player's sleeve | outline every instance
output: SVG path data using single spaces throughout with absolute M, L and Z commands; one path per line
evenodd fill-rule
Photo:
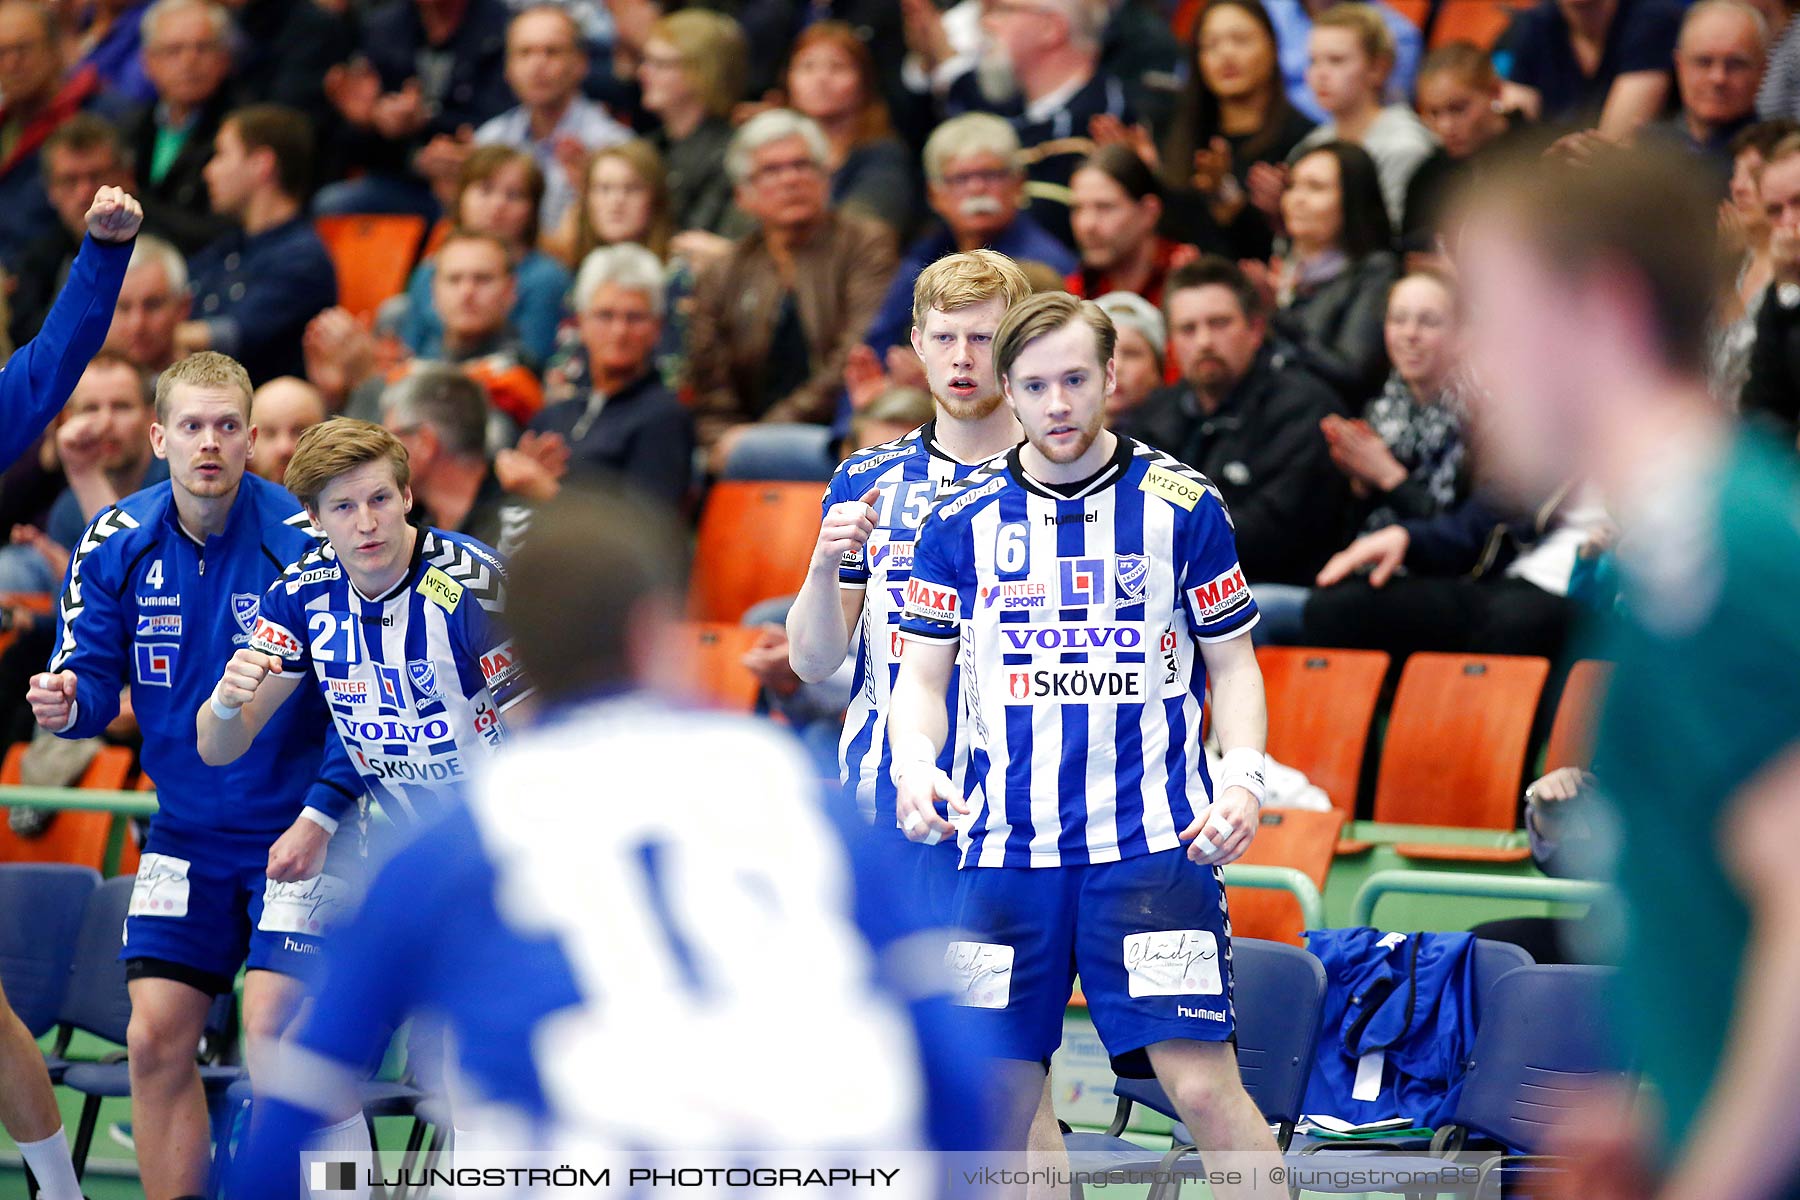
M 843 554 L 839 565 L 839 580 L 841 589 L 866 590 L 870 576 L 865 544 Z M 833 474 L 821 503 L 821 523 L 833 505 L 860 497 L 850 493 L 847 473 L 841 468 Z
M 471 590 L 466 590 L 458 607 L 456 627 L 461 632 L 459 650 L 479 662 L 481 677 L 497 710 L 503 713 L 531 694 L 533 688 L 519 661 L 518 653 L 498 611 L 498 600 L 492 609 Z
M 331 724 L 329 710 L 321 699 L 320 707 L 325 709 L 325 725 L 323 735 L 323 753 L 317 777 L 304 797 L 303 812 L 329 832 L 335 832 L 337 824 L 355 808 L 365 788 L 361 775 L 349 757 L 338 734 Z
M 119 713 L 121 691 L 127 684 L 132 631 L 126 628 L 122 590 L 121 532 L 136 525 L 125 512 L 113 507 L 102 511 L 82 535 L 71 559 L 59 605 L 54 646 L 48 668 L 51 672 L 72 671 L 78 678 L 74 715 L 60 736 L 75 739 L 97 736 Z
M 1239 562 L 1234 534 L 1223 503 L 1208 490 L 1180 524 L 1176 545 L 1181 596 L 1192 629 L 1202 642 L 1222 641 L 1249 631 L 1259 621 L 1259 613 Z
M 973 611 L 973 573 L 969 568 L 964 525 L 947 523 L 933 514 L 922 524 L 916 545 L 912 570 L 906 589 L 901 631 L 904 636 L 922 641 L 951 642 L 959 639 L 962 623 Z
M 478 855 L 446 840 L 465 824 L 452 815 L 395 855 L 377 876 L 357 914 L 328 940 L 323 974 L 313 1006 L 298 1031 L 273 1052 L 269 1070 L 258 1079 L 249 1140 L 234 1161 L 232 1195 L 272 1197 L 299 1195 L 300 1152 L 317 1130 L 360 1110 L 361 1084 L 372 1074 L 396 1028 L 420 1003 L 420 990 L 438 950 L 432 934 L 461 927 L 452 903 Z
M 290 592 L 284 579 L 277 579 L 266 592 L 259 603 L 257 618 L 248 645 L 253 649 L 280 657 L 284 672 L 307 670 L 310 666 L 310 654 L 305 632 L 304 611 L 299 602 L 297 593 Z

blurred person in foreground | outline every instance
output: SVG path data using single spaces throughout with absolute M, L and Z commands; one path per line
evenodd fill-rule
M 1617 663 L 1593 761 L 1618 841 L 1611 865 L 1625 908 L 1615 1033 L 1660 1098 L 1660 1113 L 1633 1107 L 1628 1090 L 1595 1095 L 1565 1122 L 1563 1194 L 1593 1200 L 1654 1194 L 1663 1200 L 1727 1196 L 1740 1200 L 1792 1195 L 1800 1184 L 1800 1045 L 1792 1016 L 1800 999 L 1800 884 L 1790 854 L 1800 831 L 1800 657 L 1787 600 L 1800 588 L 1800 479 L 1788 448 L 1733 420 L 1705 386 L 1707 314 L 1714 295 L 1716 198 L 1686 160 L 1610 153 L 1583 167 L 1541 165 L 1500 175 L 1469 211 L 1460 248 L 1470 304 L 1473 363 L 1492 395 L 1484 422 L 1483 459 L 1523 496 L 1578 474 L 1593 479 L 1619 524 L 1620 604 L 1595 649 Z M 1674 965 L 1687 986 L 1669 986 Z
M 357 1081 L 378 1062 L 391 1024 L 420 1006 L 443 1011 L 455 1033 L 459 1071 L 484 1102 L 457 1123 L 512 1151 L 655 1151 L 671 1144 L 667 1112 L 688 1114 L 679 1139 L 684 1150 L 896 1149 L 923 1144 L 925 1071 L 904 1009 L 878 987 L 883 969 L 855 922 L 899 913 L 859 879 L 854 908 L 847 883 L 853 866 L 815 800 L 811 767 L 793 742 L 764 723 L 696 712 L 667 698 L 688 678 L 680 629 L 682 536 L 665 509 L 625 493 L 574 483 L 541 511 L 533 539 L 514 561 L 508 603 L 520 661 L 537 685 L 534 724 L 471 778 L 462 802 L 388 863 L 330 957 L 315 1008 L 261 1095 L 232 1194 L 292 1195 L 303 1141 L 338 1106 L 354 1106 Z M 658 779 L 659 803 L 632 803 L 630 780 Z M 604 1082 L 613 1071 L 637 1081 L 625 1092 Z M 592 790 L 597 764 L 619 786 Z

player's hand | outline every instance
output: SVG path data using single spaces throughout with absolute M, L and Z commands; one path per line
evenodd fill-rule
M 812 569 L 818 571 L 835 570 L 844 555 L 860 550 L 867 543 L 875 528 L 878 517 L 876 506 L 880 494 L 878 487 L 871 487 L 859 500 L 836 503 L 826 512 L 811 561 Z
M 215 693 L 221 704 L 240 709 L 252 700 L 264 680 L 270 673 L 281 674 L 283 669 L 282 660 L 277 656 L 245 647 L 238 650 L 229 661 Z
M 266 876 L 276 882 L 295 882 L 313 878 L 322 872 L 331 835 L 313 820 L 301 817 L 270 847 Z
M 1178 835 L 1180 840 L 1188 843 L 1187 855 L 1192 862 L 1202 865 L 1223 865 L 1236 860 L 1248 849 L 1256 833 L 1260 818 L 1260 805 L 1252 794 L 1243 787 L 1233 786 L 1224 789 L 1215 801 L 1197 814 L 1193 823 Z
M 1358 538 L 1348 547 L 1332 556 L 1318 574 L 1315 581 L 1318 587 L 1333 586 L 1356 572 L 1368 569 L 1370 586 L 1377 588 L 1384 586 L 1403 563 L 1410 544 L 1410 536 L 1403 526 L 1392 525 Z
M 119 243 L 127 242 L 135 237 L 143 221 L 143 211 L 138 201 L 121 188 L 108 186 L 98 190 L 85 218 L 87 231 L 95 240 Z
M 37 723 L 51 733 L 62 732 L 70 723 L 77 694 L 77 677 L 72 671 L 36 674 L 31 678 L 26 697 Z
M 957 816 L 966 816 L 971 810 L 958 794 L 948 775 L 933 762 L 920 761 L 901 773 L 896 780 L 896 814 L 902 830 L 909 840 L 935 845 L 955 832 L 956 826 L 937 811 L 937 803 L 942 800 Z

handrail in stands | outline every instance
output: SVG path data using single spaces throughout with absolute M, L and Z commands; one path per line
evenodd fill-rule
M 159 810 L 155 793 L 136 790 L 108 790 L 69 788 L 52 786 L 0 785 L 0 808 L 20 805 L 44 808 L 111 812 L 127 816 L 152 816 Z
M 1380 899 L 1390 894 L 1447 895 L 1463 897 L 1577 903 L 1590 903 L 1611 893 L 1607 885 L 1590 881 L 1487 874 L 1413 870 L 1383 870 L 1370 875 L 1356 893 L 1351 907 L 1351 927 L 1371 926 L 1375 908 Z
M 1224 880 L 1227 885 L 1286 891 L 1293 895 L 1300 905 L 1304 929 L 1324 928 L 1324 911 L 1322 895 L 1311 879 L 1298 869 L 1291 867 L 1234 863 L 1224 867 Z

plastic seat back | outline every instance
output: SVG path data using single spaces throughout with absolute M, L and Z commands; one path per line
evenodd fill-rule
M 694 675 L 692 686 L 695 695 L 706 702 L 731 711 L 749 712 L 754 710 L 761 682 L 743 664 L 743 658 L 760 636 L 757 629 L 742 625 L 717 622 L 686 622 L 684 626 L 692 641 Z
M 0 864 L 0 981 L 10 1005 L 35 1039 L 53 1029 L 63 999 L 88 899 L 100 882 L 99 874 L 92 869 L 64 864 Z
M 337 278 L 339 305 L 364 320 L 369 320 L 384 301 L 403 292 L 427 227 L 423 216 L 394 214 L 348 214 L 317 217 L 313 223 L 333 262 Z
M 1291 647 L 1263 647 L 1256 652 L 1263 675 L 1268 711 L 1268 753 L 1278 762 L 1298 769 L 1329 796 L 1334 806 L 1348 817 L 1353 817 L 1371 725 L 1390 660 L 1385 652 Z
M 124 964 L 118 958 L 123 942 L 123 929 L 135 881 L 132 877 L 121 876 L 101 883 L 89 897 L 76 941 L 66 990 L 57 1018 L 58 1023 L 124 1045 L 131 1011 Z
M 689 616 L 694 620 L 736 623 L 757 602 L 799 592 L 819 530 L 822 489 L 816 482 L 721 481 L 711 488 L 700 523 L 690 586 Z
M 1389 823 L 1499 829 L 1515 828 L 1532 723 L 1550 664 L 1542 658 L 1418 653 L 1408 659 L 1395 697 L 1383 749 L 1374 807 L 1375 820 Z
M 0 862 L 47 862 L 70 863 L 103 871 L 115 815 L 104 811 L 58 810 L 46 831 L 39 837 L 23 838 L 14 833 L 4 818 L 7 810 L 0 807 Z M 133 762 L 131 751 L 123 747 L 103 746 L 86 768 L 76 786 L 83 789 L 124 790 Z M 20 766 L 27 746 L 22 743 L 10 747 L 0 767 L 0 784 L 20 784 Z M 135 840 L 128 834 L 119 866 L 121 870 L 136 870 Z
M 1341 811 L 1318 812 L 1296 809 L 1266 808 L 1261 815 L 1258 833 L 1239 862 L 1243 864 L 1292 867 L 1302 872 L 1323 892 L 1345 817 Z M 1234 885 L 1226 888 L 1233 935 L 1303 946 L 1304 923 L 1298 899 L 1287 892 Z
M 1600 710 L 1612 672 L 1612 663 L 1592 659 L 1579 661 L 1571 667 L 1559 702 L 1546 747 L 1545 770 L 1550 771 L 1571 766 L 1585 768 L 1591 764 L 1593 746 Z

